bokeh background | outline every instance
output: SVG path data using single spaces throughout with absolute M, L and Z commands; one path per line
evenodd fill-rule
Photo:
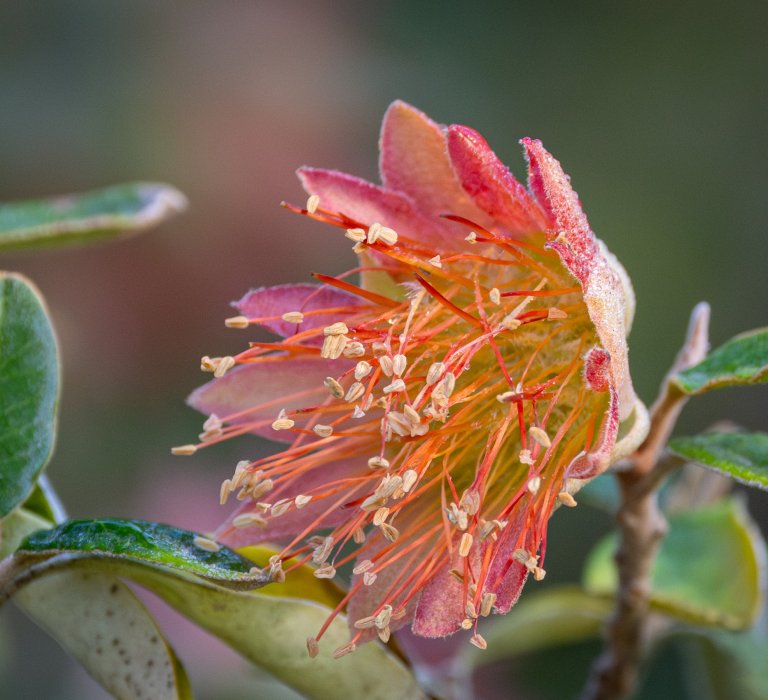
M 525 171 L 517 140 L 524 135 L 540 137 L 571 174 L 594 228 L 626 265 L 640 300 L 631 340 L 632 368 L 639 393 L 649 402 L 682 339 L 689 311 L 702 298 L 713 304 L 713 343 L 768 322 L 768 196 L 768 54 L 765 47 L 767 2 L 592 2 L 318 1 L 100 0 L 17 1 L 0 4 L 0 201 L 63 193 L 131 180 L 167 181 L 187 193 L 190 211 L 148 235 L 108 246 L 3 256 L 0 265 L 32 276 L 47 298 L 60 339 L 65 368 L 59 443 L 49 473 L 72 515 L 144 517 L 204 531 L 223 518 L 216 491 L 236 460 L 266 448 L 248 441 L 188 459 L 171 458 L 169 446 L 189 441 L 199 430 L 199 418 L 183 404 L 186 393 L 204 379 L 198 371 L 199 356 L 235 353 L 248 337 L 223 327 L 229 303 L 251 287 L 306 279 L 311 271 L 341 272 L 353 263 L 346 240 L 280 209 L 280 200 L 304 201 L 292 171 L 301 164 L 325 165 L 375 179 L 379 119 L 394 98 L 409 100 L 440 121 L 466 123 L 480 130 L 520 178 Z M 104 693 L 22 616 L 8 607 L 1 612 L 0 695 L 10 698 L 103 699 Z M 162 612 L 201 698 L 294 697 L 176 617 Z M 752 429 L 768 429 L 767 394 L 762 388 L 707 396 L 685 411 L 679 430 L 696 430 L 727 416 Z M 558 516 L 551 530 L 550 576 L 575 580 L 590 538 Z M 607 517 L 586 510 L 573 518 L 596 531 L 611 524 Z M 751 506 L 765 517 L 766 497 L 760 493 Z M 529 687 L 519 697 L 538 697 Z

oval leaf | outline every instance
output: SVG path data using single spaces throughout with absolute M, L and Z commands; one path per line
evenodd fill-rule
M 702 362 L 677 374 L 672 380 L 685 394 L 700 394 L 713 389 L 731 386 L 756 384 L 768 382 L 768 328 L 762 328 L 738 335 L 710 353 Z
M 123 698 L 156 698 L 160 700 L 187 700 L 192 698 L 188 680 L 183 668 L 147 610 L 126 585 L 107 572 L 94 572 L 66 569 L 32 581 L 16 593 L 14 601 L 33 620 L 50 634 L 71 655 L 113 696 Z M 12 551 L 25 536 L 41 527 L 49 527 L 49 522 L 20 507 L 2 521 L 2 554 Z
M 598 637 L 606 619 L 613 610 L 612 601 L 608 598 L 589 595 L 579 588 L 563 586 L 549 589 L 522 598 L 508 614 L 497 620 L 482 633 L 489 647 L 481 653 L 470 648 L 471 660 L 472 666 L 481 666 L 501 659 Z
M 252 588 L 263 585 L 270 580 L 259 572 L 251 573 L 252 562 L 224 547 L 211 552 L 195 543 L 199 536 L 195 533 L 163 524 L 137 520 L 103 519 L 99 520 L 70 520 L 52 529 L 39 531 L 26 538 L 15 553 L 17 558 L 47 559 L 63 554 L 83 555 L 90 558 L 117 557 L 144 565 L 166 567 L 229 587 Z
M 651 606 L 675 617 L 699 624 L 720 626 L 730 629 L 744 629 L 752 624 L 762 607 L 765 584 L 765 544 L 739 500 L 727 499 L 709 507 L 680 513 L 670 517 L 669 532 L 663 541 L 652 571 Z M 584 586 L 588 592 L 599 595 L 614 594 L 617 588 L 617 575 L 613 557 L 617 541 L 615 536 L 610 536 L 598 544 L 589 557 L 584 576 Z
M 35 533 L 24 541 L 14 556 L 22 561 L 26 557 L 69 572 L 98 572 L 129 578 L 157 594 L 184 615 L 217 636 L 248 658 L 309 698 L 335 700 L 340 697 L 364 697 L 368 700 L 395 700 L 424 697 L 412 675 L 394 655 L 377 643 L 365 644 L 354 653 L 339 659 L 332 658 L 332 651 L 349 640 L 349 631 L 342 615 L 330 625 L 323 638 L 319 657 L 309 658 L 305 645 L 307 637 L 317 634 L 332 609 L 310 601 L 277 597 L 241 589 L 264 584 L 264 578 L 247 573 L 252 563 L 223 548 L 215 553 L 198 550 L 192 543 L 195 534 L 166 526 L 136 521 L 103 521 L 72 521 L 50 531 Z
M 729 476 L 746 485 L 768 490 L 768 433 L 709 433 L 693 437 L 679 437 L 670 441 L 669 449 L 679 456 Z
M 154 183 L 133 183 L 109 187 L 85 193 L 62 196 L 56 198 L 0 204 L 0 249 L 12 249 L 86 241 L 92 239 L 135 233 L 149 228 L 185 209 L 187 202 L 183 194 L 174 188 L 164 184 Z
M 53 448 L 56 425 L 56 413 L 59 391 L 59 372 L 57 342 L 42 299 L 32 284 L 19 275 L 0 273 L 0 517 L 5 516 L 31 493 L 38 475 L 49 459 Z

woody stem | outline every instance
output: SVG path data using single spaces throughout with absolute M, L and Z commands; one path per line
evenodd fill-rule
M 615 556 L 618 573 L 618 587 L 615 610 L 606 627 L 604 651 L 594 664 L 581 700 L 623 700 L 635 690 L 640 666 L 651 637 L 649 612 L 653 563 L 667 529 L 667 524 L 658 504 L 658 490 L 672 469 L 680 464 L 664 457 L 664 449 L 687 398 L 676 386 L 674 379 L 675 373 L 699 363 L 705 356 L 708 346 L 709 306 L 700 303 L 693 311 L 685 342 L 662 386 L 659 396 L 651 410 L 651 426 L 646 440 L 616 475 L 620 491 L 620 502 L 618 511 L 619 543 Z

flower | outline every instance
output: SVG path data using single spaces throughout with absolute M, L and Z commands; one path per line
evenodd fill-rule
M 509 173 L 479 134 L 464 126 L 441 127 L 412 106 L 396 101 L 385 114 L 380 140 L 382 187 L 336 171 L 302 168 L 298 175 L 310 196 L 305 208 L 287 207 L 338 229 L 353 242 L 360 265 L 340 277 L 316 275 L 319 283 L 253 289 L 235 304 L 240 315 L 226 321 L 232 327 L 264 326 L 283 339 L 272 343 L 255 342 L 237 357 L 203 358 L 202 366 L 216 377 L 190 395 L 190 405 L 209 415 L 198 444 L 175 449 L 184 455 L 236 435 L 255 433 L 286 444 L 281 453 L 238 464 L 233 477 L 222 483 L 222 503 L 234 491 L 243 504 L 216 533 L 218 540 L 233 546 L 279 540 L 282 550 L 269 562 L 272 578 L 282 581 L 288 560 L 314 564 L 316 577 L 333 578 L 341 565 L 352 564 L 353 575 L 344 601 L 308 644 L 311 655 L 330 620 L 346 606 L 352 638 L 337 656 L 376 636 L 386 641 L 391 631 L 408 623 L 417 635 L 437 637 L 472 629 L 471 643 L 486 646 L 477 629 L 478 618 L 511 609 L 528 575 L 543 579 L 548 518 L 557 505 L 575 506 L 574 492 L 638 445 L 647 431 L 647 413 L 634 394 L 628 368 L 626 339 L 635 306 L 625 270 L 593 234 L 562 166 L 534 139 L 521 140 L 530 167 L 527 190 Z M 620 421 L 628 425 L 619 440 Z

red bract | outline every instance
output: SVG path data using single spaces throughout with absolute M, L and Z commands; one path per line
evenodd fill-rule
M 241 315 L 227 321 L 237 328 L 259 323 L 283 337 L 275 343 L 255 343 L 235 358 L 204 358 L 203 366 L 217 377 L 193 393 L 189 403 L 209 415 L 200 443 L 175 450 L 184 454 L 242 433 L 255 433 L 287 444 L 275 455 L 241 464 L 222 486 L 222 501 L 233 491 L 244 504 L 218 531 L 217 538 L 231 547 L 276 540 L 282 548 L 270 564 L 275 581 L 291 573 L 281 565 L 291 559 L 316 566 L 316 577 L 333 577 L 339 567 L 351 562 L 354 571 L 345 600 L 327 621 L 346 608 L 351 628 L 351 643 L 336 652 L 342 655 L 376 634 L 385 641 L 393 629 L 409 623 L 416 634 L 433 638 L 471 629 L 473 644 L 486 645 L 476 628 L 478 617 L 511 609 L 528 575 L 543 578 L 547 521 L 557 504 L 576 505 L 573 493 L 638 444 L 647 429 L 646 411 L 635 397 L 628 370 L 626 339 L 635 301 L 625 271 L 593 234 L 561 165 L 536 140 L 522 139 L 529 166 L 528 189 L 516 180 L 477 133 L 464 126 L 441 127 L 410 106 L 397 101 L 386 113 L 381 136 L 381 187 L 335 171 L 304 168 L 298 173 L 311 199 L 299 213 L 335 228 L 354 242 L 360 265 L 347 276 L 319 277 L 320 285 L 289 285 L 252 291 L 236 304 Z M 619 422 L 629 419 L 625 438 L 618 440 Z M 325 628 L 308 642 L 313 654 Z

